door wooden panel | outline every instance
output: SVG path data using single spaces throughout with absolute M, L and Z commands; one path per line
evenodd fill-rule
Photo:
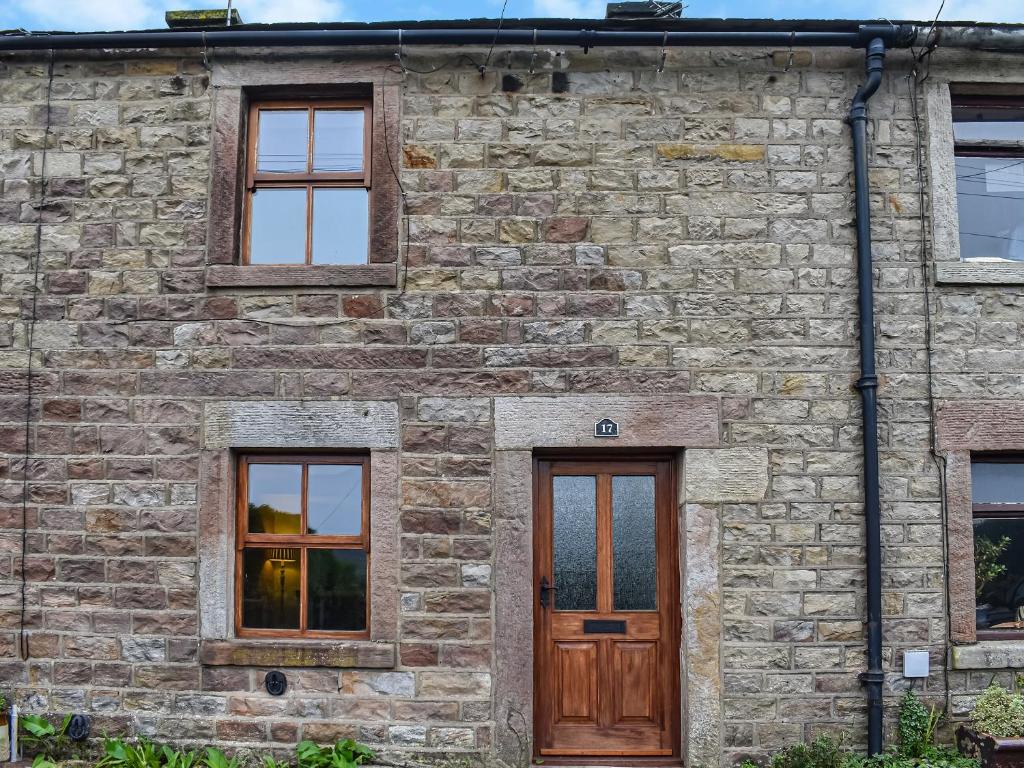
M 561 723 L 577 723 L 596 724 L 598 703 L 597 694 L 597 644 L 592 642 L 580 642 L 566 643 L 556 643 L 555 650 L 557 670 L 557 683 L 554 689 L 558 694 L 557 721 Z
M 679 600 L 674 477 L 671 459 L 622 459 L 608 460 L 537 460 L 535 468 L 536 511 L 535 530 L 535 738 L 538 758 L 679 757 Z
M 613 724 L 625 723 L 658 725 L 657 664 L 657 642 L 613 642 L 613 681 L 615 685 L 614 710 Z

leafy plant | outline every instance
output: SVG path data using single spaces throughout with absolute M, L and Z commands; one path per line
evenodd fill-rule
M 20 741 L 26 753 L 35 755 L 33 763 L 34 768 L 49 768 L 59 760 L 73 755 L 72 741 L 66 733 L 71 720 L 71 714 L 66 715 L 59 726 L 55 726 L 52 722 L 39 715 L 27 713 L 19 717 Z
M 121 738 L 105 738 L 104 743 L 104 755 L 97 765 L 97 768 L 191 768 L 196 762 L 196 752 L 182 752 L 165 745 L 157 745 L 141 737 L 134 745 Z
M 934 746 L 935 731 L 941 715 L 936 710 L 933 705 L 929 711 L 914 692 L 907 690 L 900 702 L 897 733 L 898 739 L 897 752 L 904 757 L 925 758 Z
M 1002 536 L 997 542 L 985 536 L 976 536 L 975 541 L 975 574 L 976 598 L 980 599 L 988 586 L 1003 575 L 1007 571 L 1007 566 L 999 561 L 1011 542 L 1009 536 Z
M 1024 736 L 1024 696 L 1018 693 L 1012 693 L 997 683 L 992 683 L 979 698 L 970 716 L 971 725 L 978 731 L 1000 738 L 1014 738 Z
M 949 747 L 933 745 L 926 750 L 926 754 L 921 757 L 912 757 L 901 754 L 898 748 L 891 748 L 880 754 L 869 758 L 857 756 L 851 758 L 846 768 L 979 768 L 979 761 L 974 758 L 964 757 Z
M 877 756 L 866 757 L 844 748 L 841 742 L 824 735 L 817 738 L 809 744 L 797 744 L 786 748 L 772 756 L 769 762 L 770 768 L 980 768 L 977 759 L 963 757 L 951 748 L 933 745 L 935 726 L 939 719 L 934 710 L 929 712 L 914 695 L 911 700 L 906 695 L 901 703 L 901 732 L 906 733 L 909 740 L 906 747 L 919 749 L 920 754 L 916 756 L 905 754 L 901 735 L 901 745 L 892 747 Z M 749 760 L 742 763 L 741 768 L 760 768 L 757 764 Z
M 279 761 L 274 758 L 273 755 L 265 755 L 263 758 L 263 762 L 264 768 L 290 768 L 290 764 L 286 761 Z
M 321 747 L 310 741 L 304 741 L 299 743 L 296 748 L 297 760 L 297 768 L 353 768 L 373 758 L 373 753 L 369 748 L 350 739 L 337 742 L 334 746 Z M 214 765 L 209 768 L 219 768 Z
M 239 768 L 240 762 L 238 755 L 229 760 L 221 750 L 211 747 L 207 747 L 202 763 L 208 768 Z

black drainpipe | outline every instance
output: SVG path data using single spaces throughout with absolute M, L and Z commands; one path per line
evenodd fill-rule
M 875 366 L 872 243 L 871 239 L 867 144 L 867 102 L 879 87 L 884 66 L 885 44 L 881 38 L 873 38 L 868 45 L 866 59 L 866 79 L 854 95 L 849 116 L 853 138 L 860 350 L 861 375 L 855 385 L 861 394 L 862 406 L 864 509 L 866 536 L 867 644 L 867 670 L 859 676 L 866 689 L 868 709 L 868 753 L 873 756 L 883 750 L 883 688 L 882 649 L 881 524 L 877 419 L 877 378 Z

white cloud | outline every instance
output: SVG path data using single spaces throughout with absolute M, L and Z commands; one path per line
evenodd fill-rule
M 606 0 L 533 0 L 533 15 L 537 17 L 582 18 L 597 19 L 605 17 L 607 3 Z
M 954 21 L 1004 22 L 1024 23 L 1024 11 L 1019 4 L 1005 0 L 947 0 L 939 20 Z M 884 5 L 884 12 L 888 18 L 901 18 L 922 21 L 931 21 L 938 10 L 941 0 L 902 0 L 902 2 L 888 3 Z
M 344 4 L 338 0 L 238 0 L 235 4 L 245 22 L 256 23 L 297 22 L 325 22 L 346 20 L 346 12 Z
M 155 28 L 163 26 L 163 3 L 152 0 L 50 0 L 44 3 L 37 0 L 14 0 L 14 6 L 26 21 L 21 24 L 35 30 L 64 30 L 71 31 L 94 30 L 121 30 Z
M 164 14 L 166 10 L 193 8 L 226 8 L 226 0 L 46 0 L 12 0 L 12 4 L 1 15 L 6 19 L 16 16 L 18 25 L 35 30 L 89 31 L 145 29 L 165 27 Z M 233 7 L 239 11 L 243 21 L 252 23 L 341 21 L 348 17 L 344 0 L 233 0 Z

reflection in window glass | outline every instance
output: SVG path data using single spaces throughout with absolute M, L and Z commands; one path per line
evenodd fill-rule
M 308 467 L 308 497 L 307 501 L 308 533 L 322 535 L 359 535 L 362 527 L 362 465 L 330 464 L 315 464 Z
M 259 110 L 256 159 L 257 163 L 256 171 L 260 173 L 307 173 L 308 135 L 308 111 L 304 110 Z
M 363 138 L 364 116 L 363 110 L 317 109 L 314 115 L 313 172 L 357 172 L 363 168 Z
M 318 264 L 355 264 L 368 262 L 368 192 L 364 187 L 354 188 L 315 188 L 313 192 L 313 226 L 312 261 Z
M 1024 106 L 1011 103 L 968 104 L 954 104 L 952 112 L 954 137 L 956 142 L 963 143 L 993 141 L 1024 141 Z
M 1024 462 L 996 462 L 974 461 L 972 465 L 972 500 L 974 504 L 1024 504 Z
M 557 610 L 596 610 L 597 581 L 596 568 L 596 478 L 592 476 L 554 476 L 552 480 L 553 502 L 553 567 L 554 605 Z
M 613 596 L 613 609 L 622 611 L 656 610 L 657 590 L 656 518 L 655 509 L 655 478 L 651 476 L 612 476 Z
M 962 260 L 983 261 L 1024 261 L 1024 158 L 959 156 L 955 159 L 961 254 Z
M 976 608 L 977 629 L 1006 630 L 1024 629 L 1024 518 L 988 518 L 978 515 L 974 521 Z
M 300 553 L 299 549 L 277 548 L 247 548 L 243 552 L 242 622 L 245 627 L 264 629 L 298 629 L 300 618 Z
M 301 532 L 301 501 L 302 467 L 297 464 L 266 464 L 250 463 L 248 467 L 248 529 L 250 533 L 281 534 L 297 534 Z
M 252 202 L 249 259 L 250 264 L 305 264 L 306 238 L 306 210 L 307 192 L 305 188 L 260 188 L 253 191 Z
M 307 550 L 308 562 L 308 626 L 310 630 L 337 631 L 363 631 L 366 627 L 366 554 L 363 550 L 347 549 L 311 549 Z

